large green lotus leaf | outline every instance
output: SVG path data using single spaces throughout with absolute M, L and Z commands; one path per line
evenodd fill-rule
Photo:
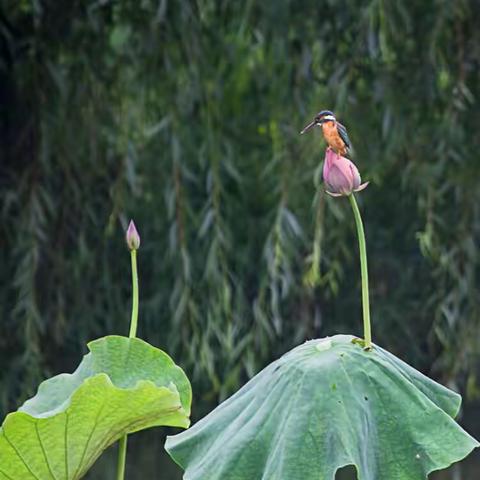
M 7 416 L 0 430 L 0 480 L 50 480 L 67 480 L 81 478 L 104 450 L 124 435 L 153 426 L 167 426 L 188 427 L 191 401 L 191 390 L 189 382 L 183 371 L 162 351 L 141 340 L 117 336 L 110 336 L 88 343 L 90 353 L 85 356 L 74 374 L 61 374 L 43 382 L 38 389 L 38 393 L 17 411 Z
M 268 366 L 235 394 L 189 430 L 167 439 L 166 450 L 185 471 L 184 480 L 332 480 L 340 466 L 355 465 L 359 480 L 424 480 L 430 471 L 444 468 L 464 457 L 479 444 L 453 420 L 460 407 L 460 396 L 428 378 L 379 347 L 367 352 L 349 336 L 338 335 L 331 338 L 310 341 L 296 348 Z

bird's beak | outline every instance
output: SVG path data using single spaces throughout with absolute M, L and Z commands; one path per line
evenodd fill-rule
M 304 134 L 305 133 L 312 128 L 317 124 L 315 120 L 313 121 L 303 128 L 303 129 L 300 133 L 300 134 Z

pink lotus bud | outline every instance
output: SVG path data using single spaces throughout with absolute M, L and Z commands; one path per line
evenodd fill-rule
M 130 250 L 138 250 L 138 249 L 140 245 L 140 237 L 137 230 L 133 220 L 131 220 L 128 227 L 126 234 L 126 241 L 128 246 Z
M 332 149 L 329 146 L 326 151 L 323 172 L 323 177 L 326 187 L 327 193 L 333 196 L 347 196 L 353 193 L 365 189 L 369 182 L 361 184 L 361 178 L 357 168 L 350 160 L 338 154 Z

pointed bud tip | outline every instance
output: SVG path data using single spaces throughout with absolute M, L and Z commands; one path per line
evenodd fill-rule
M 135 223 L 131 220 L 128 227 L 126 234 L 126 242 L 130 250 L 138 250 L 138 249 L 140 245 L 140 237 L 136 228 Z

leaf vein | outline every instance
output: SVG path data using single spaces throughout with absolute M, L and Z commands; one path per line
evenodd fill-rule
M 77 474 L 83 463 L 89 444 L 94 433 L 96 428 L 97 428 L 99 422 L 98 421 L 100 416 L 103 411 L 107 401 L 107 397 L 106 399 L 105 397 L 101 406 L 96 415 L 93 427 L 91 430 L 83 451 L 80 461 L 73 477 L 76 478 Z
M 42 441 L 40 435 L 38 427 L 38 422 L 35 422 L 35 429 L 37 437 L 38 440 L 48 469 L 51 476 L 54 480 L 57 480 L 52 470 Z
M 65 479 L 68 480 L 69 471 L 68 466 L 68 415 L 68 411 L 65 411 L 66 418 L 65 423 L 64 443 L 64 447 L 65 451 L 64 450 L 65 462 Z
M 27 469 L 36 480 L 40 480 L 34 473 L 26 461 L 15 446 L 10 440 L 7 435 L 6 431 L 4 429 L 4 437 L 24 464 Z

